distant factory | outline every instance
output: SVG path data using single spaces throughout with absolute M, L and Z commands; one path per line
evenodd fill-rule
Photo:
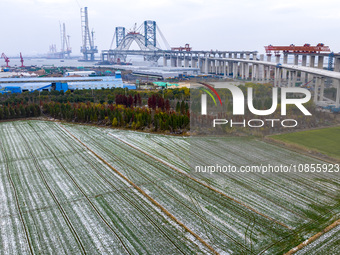
M 121 75 L 121 71 L 116 71 L 115 76 L 103 76 L 81 77 L 74 77 L 70 72 L 67 77 L 60 77 L 38 78 L 4 78 L 0 79 L 0 94 L 11 93 L 16 93 L 40 91 L 51 91 L 53 90 L 66 92 L 68 90 L 75 91 L 73 90 L 94 89 L 101 89 L 122 88 L 135 89 L 136 87 L 132 85 L 124 84 Z

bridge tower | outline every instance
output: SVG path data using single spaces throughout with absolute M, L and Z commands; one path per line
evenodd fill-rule
M 156 22 L 154 21 L 146 20 L 148 21 L 144 21 L 144 30 L 145 42 L 145 46 L 148 47 L 150 45 L 156 47 Z
M 64 22 L 62 27 L 60 23 L 61 40 L 61 45 L 62 47 L 61 52 L 62 58 L 66 58 L 64 57 L 70 58 L 70 54 L 72 51 L 71 47 L 70 46 L 70 39 L 69 41 L 70 36 L 66 34 L 66 27 Z
M 125 27 L 117 27 L 115 28 L 116 42 L 116 47 L 118 48 L 119 45 L 124 41 L 125 35 Z
M 88 18 L 88 13 L 87 8 L 86 6 L 83 10 L 81 7 L 81 18 L 82 38 L 82 43 L 81 52 L 84 56 L 83 60 L 86 61 L 94 61 L 94 54 L 99 52 L 98 51 L 97 46 L 94 46 L 94 39 L 93 35 L 94 33 L 93 31 L 90 33 Z

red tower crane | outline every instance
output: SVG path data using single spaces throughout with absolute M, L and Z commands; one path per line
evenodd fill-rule
M 8 64 L 10 61 L 8 57 L 3 53 L 2 52 L 1 58 L 4 58 L 6 63 L 6 67 L 10 67 Z
M 25 67 L 24 64 L 24 60 L 22 56 L 22 54 L 20 51 L 20 57 L 21 67 Z

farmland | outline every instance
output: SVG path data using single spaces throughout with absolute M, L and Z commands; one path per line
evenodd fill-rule
M 177 137 L 43 121 L 17 121 L 0 124 L 0 248 L 0 254 L 197 254 L 281 254 L 302 242 L 336 220 L 340 212 L 339 176 L 332 173 L 311 173 L 307 176 L 299 174 L 265 175 L 258 173 L 221 175 L 216 177 L 206 177 L 191 171 L 192 163 L 208 164 L 218 160 L 224 164 L 243 165 L 261 163 L 291 164 L 296 163 L 319 163 L 323 162 L 250 138 L 199 138 Z M 320 245 L 326 242 L 330 251 L 337 237 L 331 230 L 328 235 L 319 240 Z
M 295 144 L 303 147 L 309 150 L 311 149 L 329 156 L 340 160 L 340 152 L 339 148 L 340 140 L 340 127 L 339 126 L 335 127 L 325 128 L 320 129 L 304 131 L 285 134 L 270 136 L 274 139 L 290 144 Z

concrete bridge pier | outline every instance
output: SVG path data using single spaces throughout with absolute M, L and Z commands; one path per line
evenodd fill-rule
M 243 79 L 244 79 L 244 72 L 245 74 L 244 69 L 244 63 L 242 62 L 240 62 L 240 78 Z
M 252 64 L 252 75 L 251 80 L 253 83 L 256 79 L 256 69 L 257 69 L 255 64 Z
M 279 68 L 275 67 L 274 72 L 274 87 L 280 87 L 281 85 L 281 68 Z
M 200 62 L 201 73 L 205 73 L 205 58 L 200 58 L 199 64 Z
M 209 73 L 209 60 L 207 55 L 205 56 L 204 65 L 204 73 L 207 74 Z
M 315 67 L 315 55 L 311 55 L 310 57 L 310 61 L 309 66 L 311 67 Z
M 336 72 L 340 72 L 340 57 L 336 57 L 334 60 L 334 71 Z
M 201 73 L 203 73 L 202 64 L 202 60 L 198 54 L 197 63 L 198 67 Z
M 177 67 L 182 67 L 182 60 L 180 55 L 177 55 Z
M 284 53 L 283 58 L 283 64 L 287 64 L 288 62 L 288 54 L 286 53 Z
M 276 54 L 278 55 L 275 55 L 275 59 L 276 63 L 280 63 L 280 54 Z
M 257 60 L 257 53 L 253 53 L 253 60 Z
M 219 63 L 219 74 L 223 74 L 222 73 L 224 74 L 223 65 L 224 67 L 224 61 L 220 60 Z
M 221 62 L 223 61 L 219 60 L 216 60 L 216 74 L 220 75 L 221 73 L 221 68 L 222 70 L 221 66 Z
M 211 61 L 211 73 L 216 74 L 216 60 L 215 59 Z
M 323 101 L 324 99 L 324 92 L 325 82 L 324 77 L 319 77 L 320 94 L 320 101 Z
M 291 87 L 291 71 L 288 71 L 287 85 L 287 87 Z
M 319 89 L 319 77 L 316 77 L 315 87 L 314 94 L 314 102 L 316 105 L 318 101 L 318 97 L 319 91 L 318 93 Z
M 297 75 L 298 75 L 297 71 L 292 71 L 292 87 L 295 87 L 297 80 Z
M 335 107 L 338 108 L 340 107 L 340 80 L 335 80 L 334 78 L 333 82 L 337 85 L 335 86 L 337 89 L 336 100 Z
M 258 83 L 260 80 L 260 65 L 257 64 L 256 67 L 256 79 Z
M 323 69 L 324 60 L 324 56 L 318 56 L 318 67 L 319 69 Z
M 304 85 L 306 82 L 309 82 L 307 81 L 306 81 L 308 77 L 307 73 L 303 72 L 301 74 L 301 80 Z M 306 55 L 302 55 L 302 66 L 306 67 L 307 65 L 307 57 Z
M 247 63 L 243 63 L 244 73 L 244 78 L 245 80 L 249 80 L 250 78 L 250 64 Z
M 295 86 L 297 79 L 297 72 L 295 71 L 288 71 L 288 74 L 287 87 L 295 87 Z
M 317 77 L 316 78 L 314 96 L 314 103 L 317 104 L 318 102 L 322 102 L 324 99 L 324 92 L 325 82 L 324 77 L 319 77 L 321 76 Z M 339 93 L 339 92 L 338 88 L 337 91 L 337 98 Z M 336 100 L 340 100 L 338 98 Z M 319 91 L 320 89 L 320 93 Z
M 250 70 L 249 65 L 248 63 L 244 63 L 245 67 L 245 79 L 247 79 L 247 81 L 250 77 Z M 246 60 L 250 60 L 250 54 L 248 54 L 250 53 L 246 54 Z
M 205 69 L 204 71 L 205 65 L 205 59 L 204 58 L 200 58 L 198 63 L 199 63 L 201 73 L 205 73 Z
M 227 68 L 227 75 L 228 77 L 233 69 L 232 68 L 232 62 L 230 61 L 228 61 Z
M 258 76 L 260 82 L 263 83 L 264 83 L 264 65 L 260 64 L 262 65 L 259 65 L 259 69 Z M 260 54 L 260 61 L 264 61 L 264 54 Z
M 324 77 L 319 76 L 317 77 L 316 78 L 314 96 L 314 101 L 315 103 L 320 102 L 322 102 L 324 99 L 325 81 Z M 320 89 L 320 93 L 319 91 Z
M 239 63 L 235 62 L 233 64 L 233 78 L 236 79 L 238 75 L 238 64 Z
M 164 67 L 167 66 L 167 59 L 165 55 L 163 55 L 163 65 Z
M 284 69 L 282 71 L 282 79 L 286 81 L 287 79 L 287 71 L 288 70 Z M 288 64 L 288 54 L 286 53 L 284 53 L 283 58 L 283 64 Z
M 223 70 L 223 74 L 226 79 L 227 76 L 227 69 L 226 64 L 227 62 L 226 61 L 222 61 L 222 65 L 223 69 L 221 70 Z
M 192 55 L 191 58 L 191 67 L 193 68 L 197 68 L 197 65 L 196 60 Z
M 265 83 L 265 69 L 264 65 L 261 65 L 260 68 L 260 72 L 259 76 L 260 74 L 260 79 L 261 83 Z
M 189 57 L 188 56 L 184 56 L 184 67 L 187 68 L 189 67 Z
M 270 67 L 269 66 L 265 66 L 265 77 L 266 83 L 269 83 L 270 81 Z
M 309 67 L 315 67 L 315 55 L 311 55 L 310 58 Z M 313 75 L 308 75 L 308 79 L 309 81 L 313 79 L 314 78 Z
M 170 56 L 170 66 L 172 67 L 176 67 L 176 60 L 177 60 L 175 56 L 171 55 Z
M 267 62 L 271 62 L 271 54 L 267 54 Z

